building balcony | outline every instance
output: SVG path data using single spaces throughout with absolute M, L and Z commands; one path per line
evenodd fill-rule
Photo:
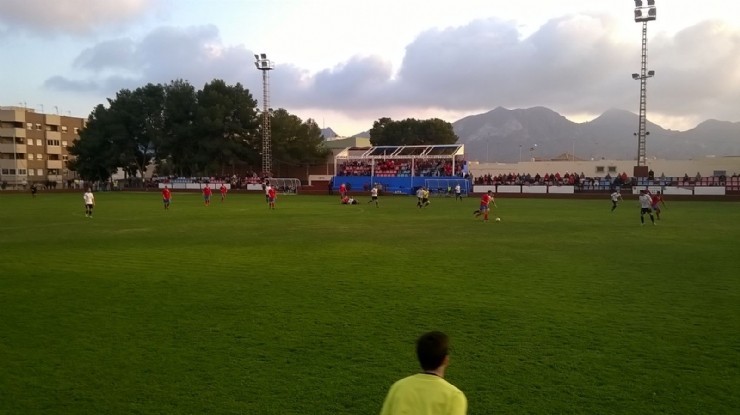
M 7 122 L 16 122 L 25 123 L 26 121 L 25 115 L 26 111 L 23 109 L 2 109 L 0 112 L 0 121 Z
M 24 158 L 27 151 L 26 150 L 26 144 L 20 144 L 4 143 L 0 143 L 0 153 L 13 154 L 13 153 L 22 154 Z
M 0 159 L 0 168 L 5 169 L 27 169 L 27 164 L 26 160 L 22 159 L 12 160 L 14 159 Z
M 57 131 L 47 131 L 49 130 L 45 131 L 45 137 L 48 141 L 50 139 L 57 140 L 61 140 L 61 132 Z
M 24 128 L 20 128 L 4 127 L 5 128 L 0 128 L 0 137 L 7 137 L 26 138 L 26 131 Z
M 46 165 L 47 169 L 62 169 L 63 165 L 63 164 L 62 160 L 47 160 Z
M 46 146 L 46 153 L 49 154 L 62 154 L 62 150 L 61 146 Z
M 61 125 L 61 118 L 59 115 L 47 114 L 45 116 L 45 124 L 48 125 L 54 125 L 58 126 Z

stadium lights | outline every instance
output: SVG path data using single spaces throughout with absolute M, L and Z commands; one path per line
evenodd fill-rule
M 258 70 L 262 71 L 263 81 L 263 126 L 262 131 L 263 135 L 262 152 L 262 173 L 264 177 L 270 177 L 272 168 L 270 119 L 269 114 L 269 77 L 268 72 L 274 68 L 273 62 L 268 59 L 265 53 L 258 54 L 254 54 L 255 60 L 255 65 Z
M 646 169 L 646 150 L 646 137 L 649 133 L 646 130 L 646 89 L 647 79 L 655 75 L 655 71 L 651 70 L 647 70 L 647 22 L 656 20 L 657 14 L 657 10 L 655 4 L 655 0 L 647 0 L 647 5 L 641 0 L 635 0 L 634 16 L 635 22 L 642 23 L 642 44 L 641 67 L 640 73 L 631 73 L 632 79 L 640 81 L 640 94 L 638 130 L 635 134 L 638 138 L 637 166 L 642 169 L 635 169 L 635 176 L 639 176 L 636 171 Z
M 644 6 L 642 0 L 635 0 L 634 18 L 636 22 L 644 22 L 656 20 L 657 16 L 657 11 L 654 0 L 647 0 L 647 6 Z

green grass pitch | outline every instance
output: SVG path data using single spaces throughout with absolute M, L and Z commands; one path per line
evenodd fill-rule
M 637 200 L 625 200 L 613 214 L 608 200 L 550 200 L 497 198 L 499 222 L 486 224 L 471 217 L 479 199 L 433 199 L 429 208 L 418 210 L 413 197 L 383 197 L 377 209 L 362 195 L 358 206 L 341 206 L 335 196 L 282 196 L 275 211 L 269 211 L 262 195 L 230 194 L 223 205 L 216 194 L 211 207 L 204 207 L 199 195 L 175 193 L 171 211 L 163 211 L 159 193 L 97 193 L 94 219 L 85 218 L 81 194 L 0 194 L 0 414 L 376 414 L 390 384 L 418 370 L 412 343 L 421 332 L 440 329 L 450 335 L 453 347 L 447 378 L 467 394 L 471 414 L 736 414 L 740 404 L 740 209 L 739 203 L 669 201 L 659 225 L 640 226 Z

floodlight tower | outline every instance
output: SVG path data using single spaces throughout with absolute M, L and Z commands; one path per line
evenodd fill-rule
M 638 137 L 637 170 L 646 170 L 646 137 L 649 133 L 646 130 L 646 85 L 647 79 L 654 76 L 655 72 L 651 70 L 647 70 L 647 23 L 656 19 L 656 11 L 655 0 L 647 0 L 647 4 L 645 7 L 642 0 L 635 0 L 634 16 L 635 22 L 642 23 L 642 43 L 641 70 L 639 74 L 633 73 L 632 78 L 640 81 L 640 95 L 638 132 L 634 134 Z
M 263 138 L 262 145 L 262 174 L 267 177 L 271 177 L 272 166 L 271 143 L 271 130 L 269 108 L 269 71 L 274 68 L 273 62 L 268 59 L 265 53 L 258 54 L 260 55 L 255 54 L 255 65 L 258 70 L 262 71 L 263 83 L 263 107 L 262 134 Z

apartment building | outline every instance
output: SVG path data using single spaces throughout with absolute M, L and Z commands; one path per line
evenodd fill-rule
M 35 184 L 56 186 L 56 188 L 66 188 L 69 182 L 77 178 L 75 172 L 68 169 L 66 163 L 69 157 L 68 149 L 75 140 L 79 139 L 79 131 L 84 127 L 85 119 L 76 117 L 38 113 L 27 107 L 0 107 L 0 184 L 4 183 L 9 188 L 22 188 Z

